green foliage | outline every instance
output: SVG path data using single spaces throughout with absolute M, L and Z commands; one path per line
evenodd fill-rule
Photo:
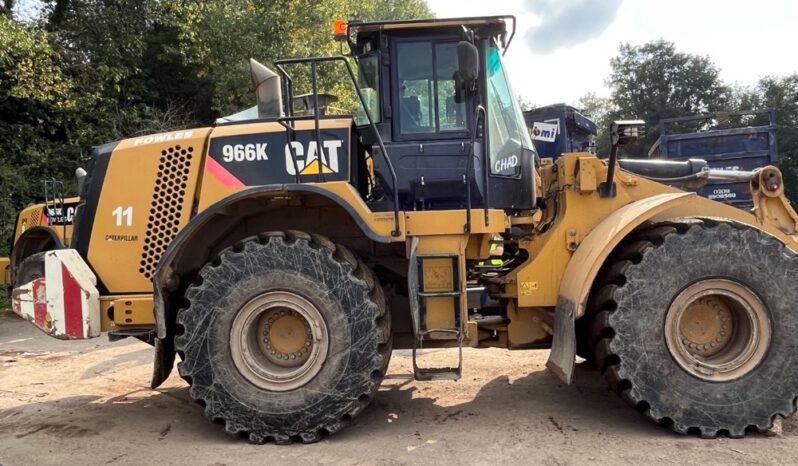
M 5 1 L 0 8 L 0 154 L 0 256 L 8 254 L 17 211 L 42 198 L 41 179 L 49 177 L 60 179 L 74 192 L 73 172 L 77 167 L 84 166 L 91 146 L 126 137 L 212 123 L 215 118 L 255 104 L 248 71 L 248 58 L 255 58 L 270 67 L 277 58 L 338 54 L 340 45 L 331 39 L 331 25 L 334 18 L 395 19 L 432 16 L 424 0 L 270 0 L 214 0 L 199 2 L 187 0 L 44 0 L 41 16 L 28 24 L 12 19 L 13 1 Z M 349 108 L 353 102 L 351 88 L 340 66 L 321 66 L 320 73 L 321 89 L 341 96 Z M 310 91 L 309 76 L 306 69 L 296 69 L 298 93 Z
M 609 154 L 610 148 L 610 142 L 608 130 L 613 119 L 618 114 L 618 110 L 612 99 L 598 96 L 594 93 L 589 93 L 581 97 L 577 105 L 581 112 L 593 120 L 597 126 L 597 134 L 595 138 L 597 153 L 602 154 Z
M 265 2 L 254 0 L 213 0 L 175 6 L 171 9 L 178 35 L 177 51 L 186 63 L 196 66 L 200 77 L 215 83 L 211 106 L 218 115 L 233 113 L 253 104 L 248 69 L 248 59 L 253 58 L 272 68 L 275 59 L 295 57 L 335 55 L 341 53 L 341 44 L 331 40 L 332 19 L 356 17 L 361 20 L 396 19 L 432 16 L 423 0 L 396 1 L 382 0 L 361 1 L 357 0 L 333 0 L 321 2 L 316 0 L 288 0 Z M 352 86 L 340 64 L 322 64 L 319 69 L 319 88 L 341 97 L 343 101 L 352 100 Z M 295 79 L 295 94 L 311 92 L 309 68 L 306 64 L 287 67 Z
M 777 112 L 777 132 L 776 136 L 777 148 L 780 159 L 780 165 L 784 175 L 786 192 L 793 204 L 798 204 L 798 73 L 783 77 L 766 77 L 760 80 L 755 90 L 761 101 L 761 107 L 775 108 Z
M 634 156 L 645 156 L 647 150 L 659 136 L 657 125 L 661 119 L 725 109 L 728 89 L 720 80 L 719 71 L 709 58 L 678 52 L 673 43 L 658 39 L 639 46 L 621 44 L 618 56 L 610 60 L 611 72 L 608 83 L 612 91 L 612 101 L 614 105 L 614 118 L 634 119 L 639 118 L 645 120 L 648 132 L 641 144 L 626 148 L 626 154 Z
M 798 202 L 798 74 L 781 77 L 764 77 L 754 86 L 727 86 L 720 78 L 718 69 L 709 58 L 677 52 L 673 43 L 660 40 L 637 46 L 621 44 L 618 55 L 610 61 L 612 70 L 607 82 L 613 92 L 610 98 L 599 97 L 594 94 L 585 94 L 577 105 L 598 124 L 598 134 L 596 138 L 599 154 L 609 154 L 609 138 L 607 131 L 612 120 L 640 118 L 646 121 L 648 134 L 642 143 L 625 149 L 626 156 L 646 156 L 651 146 L 659 136 L 658 124 L 661 119 L 710 112 L 736 112 L 774 108 L 777 112 L 777 148 L 785 181 L 787 195 L 793 203 Z M 767 124 L 767 118 L 763 116 L 741 122 L 751 126 Z M 712 128 L 721 128 L 741 121 L 715 121 Z M 694 127 L 677 128 L 686 132 L 708 128 L 697 123 Z
M 56 153 L 65 136 L 62 123 L 75 111 L 76 103 L 71 79 L 63 72 L 64 62 L 48 41 L 47 33 L 40 29 L 19 24 L 5 16 L 0 16 L 0 152 L 3 156 L 0 160 L 0 254 L 7 254 L 16 211 L 39 194 L 39 180 L 51 172 L 59 172 L 70 163 L 58 157 Z

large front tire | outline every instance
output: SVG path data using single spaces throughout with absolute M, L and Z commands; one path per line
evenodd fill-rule
M 622 246 L 613 263 L 606 268 L 602 280 L 606 284 L 595 291 L 592 301 L 601 310 L 593 316 L 592 333 L 597 340 L 594 355 L 608 382 L 626 401 L 652 419 L 680 433 L 694 432 L 706 438 L 722 434 L 740 438 L 746 431 L 770 429 L 774 416 L 786 417 L 796 411 L 795 400 L 798 393 L 798 315 L 795 311 L 798 277 L 798 257 L 775 238 L 749 227 L 729 223 L 693 222 L 667 226 L 641 233 Z
M 391 347 L 390 319 L 382 290 L 370 270 L 347 249 L 322 237 L 298 232 L 276 232 L 250 238 L 222 252 L 216 262 L 206 265 L 199 274 L 200 282 L 187 289 L 186 298 L 190 305 L 178 314 L 178 323 L 184 330 L 175 340 L 176 348 L 183 360 L 178 366 L 181 376 L 190 383 L 190 396 L 205 407 L 205 413 L 212 420 L 224 423 L 227 433 L 247 435 L 251 441 L 287 443 L 297 440 L 307 443 L 318 441 L 324 434 L 337 432 L 366 407 L 374 396 L 387 368 Z

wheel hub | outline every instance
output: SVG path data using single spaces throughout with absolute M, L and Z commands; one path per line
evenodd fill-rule
M 266 358 L 278 365 L 285 367 L 296 367 L 307 361 L 311 353 L 313 341 L 313 335 L 311 327 L 307 320 L 294 310 L 273 309 L 264 313 L 260 320 L 259 326 L 262 327 L 262 337 L 259 341 L 260 348 Z
M 743 376 L 755 368 L 763 359 L 770 343 L 771 333 L 768 313 L 763 303 L 750 289 L 736 282 L 723 279 L 711 279 L 698 282 L 688 287 L 678 295 L 671 305 L 666 316 L 665 327 L 666 344 L 670 353 L 681 367 L 693 376 L 710 381 L 729 381 Z
M 732 311 L 724 301 L 717 296 L 707 296 L 696 300 L 689 304 L 680 321 L 679 328 L 682 338 L 682 342 L 692 353 L 706 357 L 716 354 L 724 348 L 729 342 L 733 333 L 733 318 Z
M 240 374 L 253 384 L 270 391 L 289 391 L 305 385 L 320 371 L 326 359 L 329 342 L 326 324 L 320 312 L 311 302 L 300 296 L 286 291 L 273 291 L 257 296 L 244 305 L 234 318 L 230 335 L 230 350 L 233 361 Z

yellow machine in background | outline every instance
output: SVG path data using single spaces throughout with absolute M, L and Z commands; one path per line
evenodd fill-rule
M 0 258 L 0 284 L 5 284 L 10 282 L 10 258 Z
M 593 362 L 616 392 L 651 419 L 682 433 L 741 436 L 748 430 L 768 430 L 775 415 L 791 415 L 798 390 L 795 331 L 796 215 L 784 196 L 780 171 L 772 166 L 753 172 L 710 170 L 703 161 L 667 162 L 618 159 L 619 148 L 637 140 L 644 130 L 640 121 L 618 121 L 611 129 L 613 151 L 606 160 L 589 153 L 569 153 L 555 160 L 538 158 L 500 57 L 515 35 L 513 16 L 457 19 L 337 24 L 336 38 L 349 46 L 351 56 L 277 60 L 275 72 L 253 61 L 251 71 L 258 99 L 257 118 L 228 117 L 215 126 L 124 139 L 95 148 L 73 220 L 60 234 L 30 229 L 38 205 L 21 214 L 8 278 L 14 310 L 57 338 L 91 338 L 106 330 L 111 338 L 137 337 L 155 346 L 154 388 L 166 380 L 179 354 L 178 370 L 211 419 L 223 421 L 229 433 L 245 433 L 253 442 L 312 442 L 345 426 L 369 404 L 385 374 L 392 348 L 412 348 L 415 379 L 457 379 L 462 375 L 462 347 L 552 348 L 548 367 L 567 383 L 572 381 L 576 354 Z M 352 80 L 361 108 L 357 117 L 326 114 L 317 84 L 317 67 L 328 62 L 338 63 Z M 750 182 L 756 208 L 748 213 L 658 182 L 680 180 L 694 184 L 727 177 Z M 416 354 L 424 348 L 457 348 L 452 367 L 424 368 Z M 301 98 L 310 111 L 295 115 L 294 73 L 309 69 L 313 89 Z

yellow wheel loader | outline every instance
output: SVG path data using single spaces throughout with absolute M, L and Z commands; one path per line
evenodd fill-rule
M 613 152 L 605 159 L 590 153 L 567 153 L 554 160 L 537 157 L 501 57 L 514 36 L 515 17 L 500 16 L 459 19 L 337 23 L 336 37 L 350 50 L 347 56 L 277 60 L 273 70 L 251 62 L 258 107 L 206 128 L 196 128 L 117 141 L 94 148 L 69 230 L 54 226 L 32 228 L 30 212 L 20 217 L 7 280 L 14 311 L 58 338 L 134 337 L 154 345 L 153 388 L 168 377 L 178 355 L 178 369 L 208 417 L 254 442 L 313 442 L 346 426 L 372 401 L 385 374 L 392 349 L 411 349 L 416 380 L 458 379 L 463 371 L 462 348 L 551 349 L 548 368 L 570 384 L 577 355 L 592 362 L 623 399 L 651 419 L 681 433 L 738 436 L 771 428 L 773 417 L 793 414 L 798 393 L 798 343 L 796 214 L 785 198 L 781 173 L 772 166 L 753 172 L 710 170 L 704 161 L 670 162 L 619 159 L 619 148 L 638 139 L 644 130 L 640 121 L 618 121 L 611 128 Z M 749 181 L 755 207 L 749 213 L 663 184 L 678 181 L 695 184 L 718 178 Z M 360 109 L 355 115 L 333 114 L 321 104 L 333 100 L 318 89 L 318 66 L 335 62 L 352 82 Z M 452 367 L 427 367 L 418 356 L 426 348 L 452 348 Z M 295 96 L 298 72 L 310 77 L 310 94 Z M 65 201 L 56 199 L 43 206 L 63 212 Z M 295 112 L 298 99 L 310 108 Z

